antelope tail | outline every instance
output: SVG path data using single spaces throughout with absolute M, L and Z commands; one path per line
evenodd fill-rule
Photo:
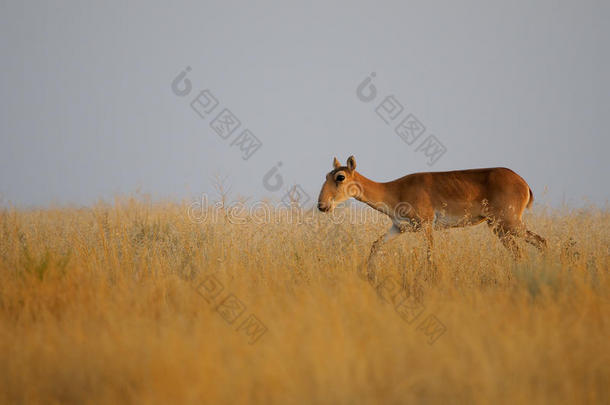
M 529 191 L 529 200 L 526 206 L 526 208 L 530 209 L 534 201 L 534 196 L 532 191 L 531 188 L 528 187 Z

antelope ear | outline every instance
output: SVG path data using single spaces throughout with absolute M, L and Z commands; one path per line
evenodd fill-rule
M 347 161 L 347 166 L 350 171 L 354 171 L 356 167 L 356 162 L 354 157 L 353 155 L 349 157 Z
M 336 169 L 340 167 L 341 167 L 341 165 L 339 161 L 338 161 L 336 157 L 334 157 L 333 164 L 334 169 Z

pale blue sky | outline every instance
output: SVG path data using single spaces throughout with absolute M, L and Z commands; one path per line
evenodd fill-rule
M 342 161 L 355 154 L 360 173 L 383 182 L 411 172 L 507 165 L 526 178 L 539 202 L 582 204 L 584 198 L 601 205 L 609 199 L 608 122 L 610 115 L 610 5 L 604 1 L 330 2 L 186 2 L 169 6 L 164 2 L 42 2 L 4 1 L 0 6 L 0 53 L 3 59 L 0 74 L 0 202 L 24 206 L 57 204 L 85 204 L 138 190 L 158 198 L 193 198 L 212 189 L 213 174 L 228 175 L 234 194 L 279 199 L 291 184 L 298 183 L 314 200 L 335 155 Z M 431 168 L 416 144 L 408 146 L 374 111 L 386 95 L 392 95 L 427 128 L 422 139 L 433 133 L 448 150 Z M 215 133 L 209 123 L 222 108 L 229 108 L 242 124 L 227 141 Z M 202 89 L 210 89 L 220 102 L 213 115 L 202 120 L 188 105 Z M 246 162 L 232 141 L 246 127 L 264 144 Z M 369 73 L 375 72 L 376 100 L 366 104 L 356 97 L 356 88 Z M 171 82 L 188 65 L 192 93 L 182 98 L 172 93 Z M 262 178 L 280 161 L 281 190 L 265 190 Z

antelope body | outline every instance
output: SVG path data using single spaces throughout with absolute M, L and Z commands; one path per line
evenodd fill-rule
M 490 168 L 437 172 L 414 173 L 390 182 L 381 183 L 370 180 L 356 171 L 356 161 L 351 155 L 344 167 L 334 158 L 332 171 L 327 174 L 318 199 L 318 207 L 320 211 L 327 212 L 333 210 L 337 204 L 350 198 L 354 198 L 388 215 L 393 223 L 390 229 L 373 243 L 369 260 L 383 243 L 407 231 L 424 231 L 428 242 L 428 257 L 431 261 L 431 250 L 433 246 L 432 230 L 436 228 L 462 227 L 487 222 L 493 231 L 500 239 L 506 248 L 516 256 L 521 256 L 514 237 L 523 237 L 525 241 L 542 250 L 546 247 L 546 242 L 543 238 L 527 229 L 522 221 L 522 212 L 533 204 L 533 194 L 526 181 L 513 171 L 506 168 Z

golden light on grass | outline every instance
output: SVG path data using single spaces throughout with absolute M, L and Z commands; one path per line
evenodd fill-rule
M 526 258 L 516 264 L 486 226 L 436 232 L 435 267 L 427 266 L 422 235 L 406 234 L 387 246 L 379 268 L 379 279 L 397 283 L 422 313 L 410 322 L 402 317 L 382 286 L 372 286 L 357 273 L 373 242 L 387 227 L 380 221 L 317 228 L 284 220 L 280 213 L 263 223 L 247 218 L 243 225 L 210 218 L 199 223 L 188 218 L 188 204 L 158 203 L 126 199 L 82 209 L 4 210 L 0 218 L 0 403 L 9 403 L 439 403 L 601 403 L 610 401 L 610 214 L 607 209 L 537 209 L 525 215 L 528 226 L 548 239 L 550 251 L 543 255 L 521 242 Z M 232 294 L 244 306 L 239 318 L 229 324 L 217 306 Z M 252 314 L 267 328 L 253 345 L 242 323 Z M 430 331 L 420 324 L 431 315 L 441 323 L 445 331 L 430 344 Z M 208 301 L 198 287 L 212 276 L 223 288 Z M 340 230 L 327 237 L 322 233 Z

